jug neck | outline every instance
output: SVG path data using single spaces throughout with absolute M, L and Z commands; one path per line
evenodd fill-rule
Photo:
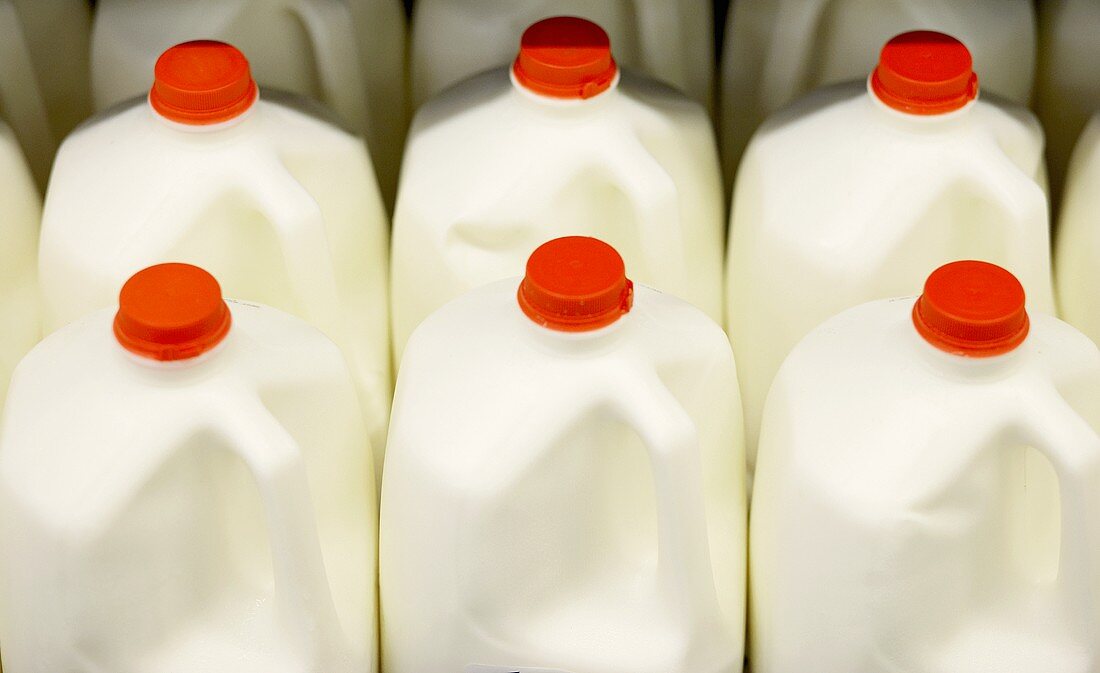
M 179 122 L 166 117 L 156 110 L 151 101 L 146 98 L 146 106 L 149 113 L 155 120 L 166 128 L 177 132 L 196 135 L 216 135 L 241 126 L 251 119 L 259 105 L 259 96 L 257 95 L 250 106 L 238 115 L 224 121 L 211 124 L 192 124 Z
M 608 88 L 595 95 L 587 98 L 563 98 L 539 93 L 530 89 L 519 81 L 513 68 L 509 68 L 509 77 L 517 97 L 530 107 L 550 114 L 565 115 L 581 115 L 588 114 L 603 107 L 617 96 L 622 73 L 616 72 Z
M 569 332 L 552 329 L 533 322 L 521 312 L 517 311 L 517 318 L 524 323 L 523 329 L 527 332 L 533 342 L 539 349 L 556 357 L 571 358 L 589 358 L 601 356 L 618 348 L 629 329 L 635 317 L 632 312 L 623 315 L 614 322 L 598 329 L 580 332 Z
M 876 117 L 893 127 L 914 133 L 924 133 L 935 134 L 942 133 L 965 124 L 978 100 L 977 96 L 958 109 L 936 114 L 916 114 L 899 110 L 887 104 L 875 92 L 872 83 L 872 78 L 868 77 L 866 84 L 866 95 L 870 105 L 875 111 Z

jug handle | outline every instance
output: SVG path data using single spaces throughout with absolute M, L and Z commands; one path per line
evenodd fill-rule
M 327 577 L 302 448 L 252 391 L 243 391 L 214 405 L 214 428 L 248 469 L 256 484 L 263 509 L 271 549 L 274 577 L 274 606 L 285 637 L 300 639 L 297 650 L 308 660 L 333 652 L 341 652 L 341 659 L 350 657 L 340 637 L 342 633 Z M 331 660 L 329 670 L 338 670 L 337 662 Z
M 1066 604 L 1073 612 L 1078 623 L 1087 625 L 1089 638 L 1100 638 L 1100 618 L 1095 600 L 1100 599 L 1100 437 L 1090 424 L 1053 388 L 1048 388 L 1030 400 L 1020 428 L 1025 443 L 1040 452 L 1051 462 L 1057 475 L 1062 499 L 1061 516 L 1062 533 L 1058 577 L 1058 587 Z M 1085 578 L 1089 590 L 1068 585 L 1067 577 Z
M 20 139 L 25 143 L 24 153 L 39 183 L 45 185 L 50 163 L 57 147 L 49 122 L 47 111 L 37 82 L 28 46 L 19 28 L 22 24 L 14 3 L 0 3 L 0 108 Z M 40 151 L 32 155 L 27 153 L 28 146 Z M 47 157 L 44 161 L 39 156 Z
M 694 421 L 687 411 L 655 373 L 646 373 L 625 381 L 620 394 L 611 395 L 610 403 L 617 414 L 635 430 L 647 450 L 653 475 L 657 506 L 658 574 L 668 596 L 681 611 L 681 619 L 700 629 L 722 622 L 710 554 L 699 434 Z
M 612 180 L 629 198 L 634 209 L 641 246 L 645 252 L 647 265 L 653 274 L 654 284 L 663 290 L 687 284 L 688 271 L 683 232 L 683 223 L 679 207 L 679 192 L 671 176 L 642 143 L 640 139 L 632 135 L 628 142 L 614 143 L 616 151 L 604 154 L 604 164 L 610 170 Z
M 353 18 L 346 2 L 330 0 L 299 0 L 292 4 L 292 12 L 301 20 L 310 38 L 315 57 L 323 98 L 358 135 L 365 137 L 367 107 L 365 83 L 354 30 Z
M 775 110 L 788 102 L 797 94 L 806 75 L 806 66 L 811 61 L 810 52 L 814 47 L 813 34 L 831 0 L 780 0 L 773 23 L 774 29 L 768 47 L 761 79 L 760 100 L 765 110 Z

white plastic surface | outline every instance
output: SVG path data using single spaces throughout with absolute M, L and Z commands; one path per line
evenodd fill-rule
M 2 409 L 9 378 L 17 363 L 38 340 L 41 332 L 40 325 L 36 254 L 41 213 L 40 198 L 19 145 L 11 130 L 0 121 L 0 409 Z
M 87 0 L 0 0 L 0 118 L 14 129 L 40 188 L 45 187 L 52 160 L 60 140 L 91 112 L 91 99 L 88 79 L 90 10 Z
M 1062 317 L 1100 344 L 1100 111 L 1081 135 L 1070 166 L 1059 222 L 1056 250 L 1056 268 L 1059 305 Z
M 232 43 L 247 56 L 257 83 L 318 99 L 330 106 L 349 127 L 366 138 L 383 191 L 392 200 L 408 116 L 405 100 L 405 15 L 401 0 L 98 0 L 92 44 L 92 81 L 98 110 L 149 91 L 154 63 L 161 53 L 175 44 L 196 39 L 214 39 Z
M 917 29 L 939 30 L 962 40 L 971 51 L 983 88 L 1026 104 L 1032 91 L 1036 56 L 1036 21 L 1032 0 L 736 0 L 728 13 L 721 73 L 722 120 L 720 125 L 727 178 L 730 182 L 752 133 L 771 113 L 818 86 L 866 77 L 876 65 L 881 47 L 894 35 Z
M 911 322 L 912 298 L 874 302 L 851 309 L 823 324 L 800 343 L 782 367 L 767 403 L 753 494 L 751 532 L 751 665 L 754 673 L 841 673 L 891 671 L 976 671 L 1006 673 L 1023 670 L 1093 673 L 1100 669 L 1100 399 L 1100 354 L 1091 342 L 1064 322 L 1032 312 L 1030 336 L 1015 352 L 991 358 L 964 358 L 940 351 L 922 339 Z
M 80 670 L 150 673 L 238 671 L 242 673 L 363 672 L 376 670 L 375 551 L 375 498 L 367 438 L 351 377 L 338 349 L 306 323 L 269 308 L 231 302 L 234 324 L 227 339 L 215 350 L 192 361 L 158 364 L 122 350 L 112 333 L 113 309 L 101 310 L 45 339 L 21 364 L 14 377 L 0 440 L 0 570 L 5 597 L 0 603 L 0 636 L 6 673 L 51 673 Z
M 589 333 L 561 333 L 538 326 L 522 313 L 516 301 L 517 278 L 475 290 L 446 305 L 424 322 L 410 341 L 398 384 L 383 491 L 380 551 L 384 668 L 388 673 L 546 669 L 590 673 L 741 673 L 744 618 L 745 548 L 744 455 L 734 362 L 725 335 L 701 312 L 682 301 L 636 284 L 633 310 L 608 327 Z
M 134 272 L 161 261 L 193 262 L 216 275 L 227 295 L 268 304 L 309 320 L 343 348 L 356 379 L 378 465 L 382 459 L 391 388 L 387 311 L 387 221 L 363 141 L 294 106 L 302 103 L 286 98 L 259 100 L 244 116 L 215 127 L 183 126 L 162 118 L 143 100 L 86 125 L 69 137 L 60 149 L 45 205 L 39 258 L 46 327 L 51 330 L 116 301 L 119 288 Z
M 1073 148 L 1090 117 L 1100 110 L 1100 82 L 1092 65 L 1100 61 L 1100 3 L 1096 0 L 1045 0 L 1040 4 L 1039 27 L 1040 43 L 1036 106 L 1048 136 L 1047 153 L 1055 195 L 1060 195 Z
M 1048 212 L 1042 152 L 1042 132 L 1036 119 L 1021 107 L 978 99 L 962 109 L 942 115 L 920 116 L 899 112 L 881 103 L 862 81 L 828 87 L 811 94 L 776 115 L 760 129 L 746 153 L 734 192 L 727 280 L 728 328 L 738 359 L 751 458 L 766 394 L 776 370 L 793 346 L 816 325 L 840 311 L 870 300 L 918 293 L 931 270 L 958 258 L 990 261 L 1012 271 L 1025 286 L 1030 307 L 1053 313 Z
M 417 107 L 451 85 L 485 70 L 510 63 L 515 59 L 522 32 L 533 23 L 552 16 L 577 16 L 596 22 L 609 34 L 616 61 L 676 87 L 708 106 L 712 96 L 714 69 L 713 26 L 714 20 L 711 0 L 416 0 L 413 12 L 411 57 L 412 98 Z
M 624 75 L 618 85 L 588 100 L 564 100 L 537 95 L 511 81 L 508 67 L 486 73 L 446 92 L 420 110 L 410 132 L 394 224 L 393 287 L 394 345 L 398 359 L 411 331 L 432 311 L 468 289 L 523 273 L 528 256 L 542 242 L 565 235 L 589 235 L 607 241 L 621 253 L 634 279 L 693 302 L 717 320 L 721 319 L 723 212 L 720 172 L 712 129 L 702 106 L 655 82 Z

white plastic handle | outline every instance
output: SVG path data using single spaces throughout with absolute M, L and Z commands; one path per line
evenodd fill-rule
M 23 144 L 36 177 L 43 185 L 57 147 L 49 122 L 48 113 L 40 92 L 29 50 L 21 29 L 22 24 L 15 7 L 15 3 L 0 1 L 0 110 Z
M 812 52 L 816 47 L 814 35 L 831 0 L 779 0 L 773 10 L 775 14 L 770 24 L 774 29 L 763 64 L 764 68 L 761 78 L 760 100 L 766 110 L 775 110 L 788 102 L 801 90 L 809 64 L 815 61 Z
M 355 33 L 353 19 L 347 2 L 342 0 L 298 0 L 292 4 L 292 10 L 301 20 L 309 35 L 315 57 L 323 98 L 337 113 L 362 136 L 366 127 L 367 95 Z
M 1081 625 L 1085 632 L 1077 635 L 1088 638 L 1088 642 L 1100 642 L 1100 521 L 1100 437 L 1087 421 L 1078 414 L 1057 391 L 1051 388 L 1041 391 L 1030 400 L 1020 424 L 1024 442 L 1046 456 L 1053 466 L 1058 479 L 1061 496 L 1061 545 L 1057 585 L 1063 602 L 1072 612 L 1076 624 Z M 1069 582 L 1068 578 L 1079 578 L 1084 584 Z

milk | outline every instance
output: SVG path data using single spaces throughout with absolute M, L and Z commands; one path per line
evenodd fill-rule
M 1097 113 L 1081 135 L 1071 163 L 1059 223 L 1056 251 L 1056 266 L 1059 306 L 1063 317 L 1094 340 L 1100 343 L 1100 296 L 1096 290 L 1100 285 L 1100 271 L 1096 268 L 1100 255 L 1100 199 L 1096 193 L 1100 183 L 1100 113 Z
M 992 673 L 1031 670 L 1089 673 L 1100 669 L 1100 633 L 1097 621 L 1100 581 L 1100 352 L 1086 337 L 1068 325 L 1040 312 L 1025 314 L 1022 287 L 1005 270 L 975 261 L 946 265 L 930 277 L 922 299 L 879 300 L 847 310 L 813 330 L 792 352 L 777 376 L 765 410 L 753 496 L 751 531 L 751 666 L 754 673 L 843 673 L 881 671 L 984 671 Z
M 1061 195 L 1072 151 L 1082 131 L 1093 114 L 1100 111 L 1100 87 L 1089 64 L 1100 58 L 1100 43 L 1094 38 L 1100 29 L 1100 4 L 1092 0 L 1047 0 L 1040 4 L 1039 31 L 1041 49 L 1039 53 L 1036 106 L 1047 134 L 1047 152 L 1056 199 Z
M 203 266 L 217 276 L 231 296 L 267 304 L 306 319 L 339 344 L 347 357 L 364 404 L 367 426 L 380 468 L 390 396 L 387 308 L 387 220 L 363 141 L 324 120 L 303 100 L 256 93 L 243 56 L 229 45 L 205 42 L 172 48 L 159 63 L 158 83 L 149 99 L 133 102 L 77 130 L 61 147 L 45 205 L 39 263 L 47 329 L 52 330 L 112 303 L 118 287 L 133 272 L 159 261 L 184 261 Z M 195 104 L 207 88 L 223 93 L 210 110 Z M 202 63 L 209 81 L 189 70 L 188 62 Z
M 559 17 L 537 23 L 526 32 L 514 66 L 492 70 L 451 89 L 420 109 L 411 129 L 394 222 L 393 275 L 394 344 L 398 359 L 411 332 L 430 312 L 469 289 L 521 274 L 530 251 L 547 240 L 567 234 L 592 235 L 608 241 L 622 253 L 637 280 L 690 301 L 720 321 L 722 308 L 723 194 L 713 134 L 703 107 L 652 81 L 619 72 L 605 33 L 588 21 Z M 570 42 L 579 47 L 557 48 Z
M 901 32 L 919 29 L 939 30 L 961 39 L 972 52 L 984 89 L 1026 105 L 1031 93 L 1036 59 L 1036 12 L 1029 0 L 763 0 L 737 0 L 728 12 L 721 72 L 722 100 L 721 131 L 726 174 L 729 182 L 755 129 L 772 113 L 814 88 L 865 76 L 874 67 L 876 50 L 888 39 Z
M 17 363 L 40 338 L 40 324 L 36 266 L 37 241 L 41 214 L 41 202 L 30 172 L 17 141 L 10 128 L 0 122 L 0 192 L 0 409 L 2 409 L 10 375 Z
M 380 557 L 384 670 L 388 673 L 538 671 L 673 673 L 742 671 L 745 531 L 742 436 L 735 368 L 727 340 L 713 320 L 686 302 L 626 280 L 622 259 L 609 246 L 593 239 L 570 237 L 548 242 L 530 257 L 525 278 L 500 281 L 467 293 L 432 314 L 410 339 L 398 382 L 382 498 Z
M 92 46 L 92 76 L 96 105 L 101 110 L 148 91 L 154 62 L 163 51 L 180 42 L 199 39 L 215 39 L 233 43 L 248 55 L 260 84 L 320 100 L 331 107 L 348 127 L 366 138 L 383 191 L 391 200 L 395 186 L 408 114 L 405 103 L 405 14 L 400 0 L 98 0 Z
M 816 325 L 837 312 L 869 300 L 916 293 L 929 269 L 956 258 L 988 259 L 1014 272 L 1027 289 L 1032 308 L 1053 313 L 1048 224 L 1042 153 L 1042 132 L 1035 118 L 1021 107 L 981 97 L 965 47 L 943 34 L 923 32 L 893 39 L 883 51 L 883 60 L 870 79 L 819 89 L 776 115 L 758 131 L 745 156 L 734 191 L 727 280 L 728 328 L 739 365 L 751 457 L 764 403 L 773 375 L 791 348 Z
M 91 104 L 88 77 L 88 56 L 90 9 L 85 0 L 0 0 L 0 117 L 14 130 L 39 186 L 44 189 L 54 154 L 61 139 L 91 112 Z
M 122 290 L 119 309 L 101 309 L 48 337 L 23 360 L 15 374 L 0 436 L 0 569 L 0 636 L 6 673 L 52 673 L 65 670 L 97 670 L 139 673 L 190 671 L 297 672 L 307 670 L 357 673 L 375 670 L 375 495 L 367 437 L 350 371 L 338 349 L 312 326 L 281 312 L 251 303 L 223 302 L 216 281 L 204 271 L 187 265 L 165 264 L 138 273 Z
M 601 25 L 610 35 L 621 64 L 679 88 L 694 99 L 709 105 L 712 97 L 714 70 L 713 3 L 705 0 L 418 0 L 413 7 L 411 54 L 412 97 L 417 107 L 448 87 L 482 71 L 507 64 L 515 58 L 515 41 L 527 26 L 547 17 L 566 15 L 582 17 Z

